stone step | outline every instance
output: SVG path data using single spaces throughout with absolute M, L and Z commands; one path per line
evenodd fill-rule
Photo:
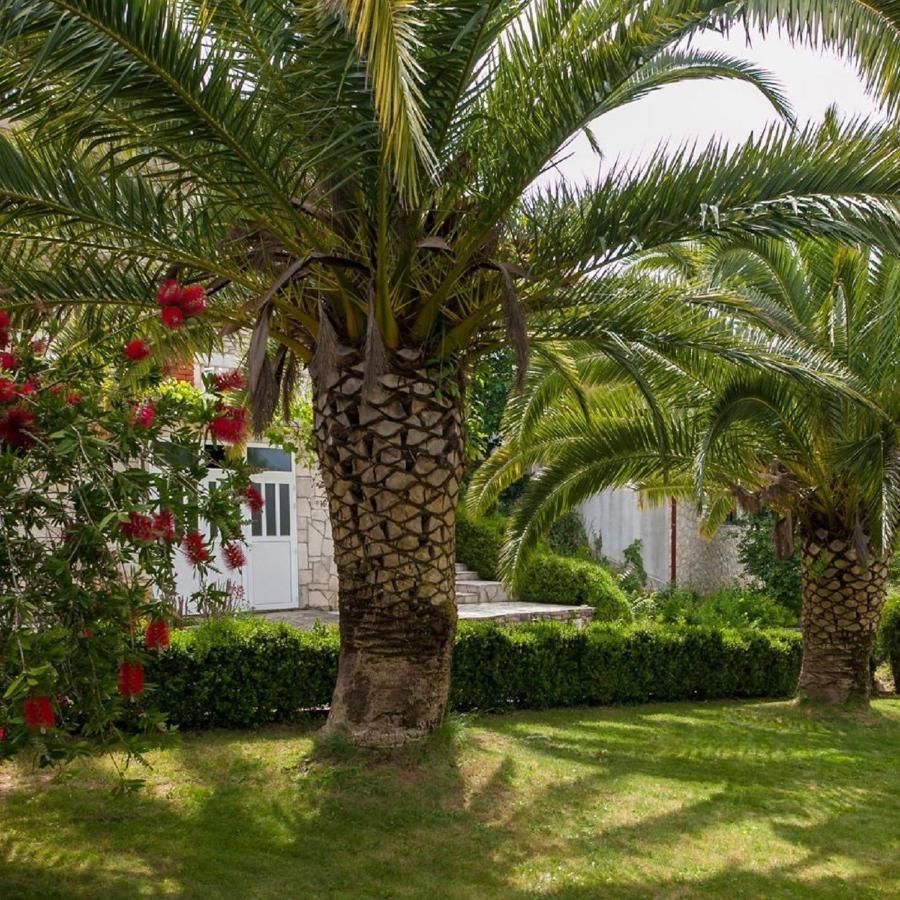
M 473 602 L 485 603 L 508 602 L 509 598 L 504 586 L 500 582 L 483 580 L 457 580 L 457 597 L 462 594 L 473 595 L 478 599 Z

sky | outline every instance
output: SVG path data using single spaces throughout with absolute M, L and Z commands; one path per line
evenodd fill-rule
M 592 129 L 604 156 L 600 161 L 583 134 L 560 153 L 554 168 L 539 181 L 545 183 L 561 177 L 571 182 L 592 181 L 617 160 L 645 160 L 661 142 L 697 141 L 702 145 L 719 136 L 736 145 L 780 118 L 768 102 L 753 86 L 733 81 L 692 81 L 668 87 L 596 120 Z M 828 107 L 835 103 L 844 116 L 878 116 L 877 105 L 868 95 L 852 64 L 835 56 L 790 44 L 786 39 L 770 34 L 765 39 L 753 35 L 749 47 L 743 34 L 728 38 L 706 33 L 693 41 L 694 48 L 721 51 L 750 61 L 774 74 L 785 90 L 801 126 L 809 121 L 820 121 Z

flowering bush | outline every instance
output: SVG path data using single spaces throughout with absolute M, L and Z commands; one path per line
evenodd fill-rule
M 213 425 L 236 400 L 210 384 L 188 403 L 162 383 L 160 370 L 149 361 L 151 347 L 138 337 L 104 356 L 95 350 L 60 357 L 16 331 L 7 314 L 0 312 L 0 338 L 4 367 L 0 381 L 0 760 L 30 747 L 42 765 L 72 758 L 92 748 L 123 749 L 128 759 L 139 752 L 142 735 L 166 730 L 164 714 L 153 703 L 154 685 L 145 679 L 146 662 L 169 647 L 169 625 L 178 599 L 173 564 L 175 554 L 184 552 L 201 577 L 194 604 L 228 603 L 228 590 L 215 583 L 215 555 L 203 523 L 221 544 L 228 567 L 244 564 L 240 546 L 243 508 L 255 500 L 245 465 L 236 454 L 225 454 L 222 477 L 209 490 L 202 487 L 207 468 L 206 441 L 243 438 L 243 432 L 233 426 L 224 430 Z M 196 316 L 202 295 L 179 289 L 177 300 Z M 233 391 L 239 380 L 235 375 L 222 388 Z M 229 412 L 229 423 L 242 422 L 241 415 Z

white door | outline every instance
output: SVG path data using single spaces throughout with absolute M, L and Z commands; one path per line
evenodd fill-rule
M 253 467 L 266 469 L 251 478 L 263 497 L 265 504 L 261 512 L 253 514 L 245 533 L 248 547 L 248 565 L 246 569 L 246 591 L 248 603 L 253 609 L 264 610 L 295 608 L 299 605 L 296 524 L 296 483 L 291 455 L 279 449 L 260 445 L 249 445 L 247 452 L 247 462 Z
M 221 558 L 219 537 L 205 521 L 198 523 L 198 529 L 212 545 L 211 549 L 216 567 L 221 571 L 212 579 L 219 588 L 237 587 L 243 593 L 243 600 L 237 607 L 264 610 L 296 608 L 299 604 L 295 498 L 296 488 L 292 456 L 279 449 L 260 445 L 249 445 L 247 451 L 247 461 L 252 467 L 265 470 L 251 477 L 265 502 L 263 510 L 252 515 L 251 521 L 242 528 L 247 550 L 247 563 L 241 571 L 227 571 Z M 176 552 L 175 567 L 177 591 L 182 601 L 202 586 L 196 570 L 180 549 Z M 221 470 L 211 468 L 204 480 L 205 487 L 215 484 L 221 477 Z M 186 605 L 186 613 L 196 613 L 192 605 Z

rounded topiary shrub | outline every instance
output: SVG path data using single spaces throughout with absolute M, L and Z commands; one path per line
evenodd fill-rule
M 614 575 L 606 568 L 596 563 L 541 553 L 530 562 L 521 578 L 517 594 L 519 599 L 526 602 L 592 606 L 595 610 L 594 621 L 628 621 L 631 617 L 630 607 L 625 595 L 617 583 Z
M 461 564 L 474 571 L 482 578 L 488 580 L 497 580 L 499 557 L 503 544 L 508 518 L 498 514 L 471 520 L 461 508 L 458 513 L 456 529 L 456 558 Z

